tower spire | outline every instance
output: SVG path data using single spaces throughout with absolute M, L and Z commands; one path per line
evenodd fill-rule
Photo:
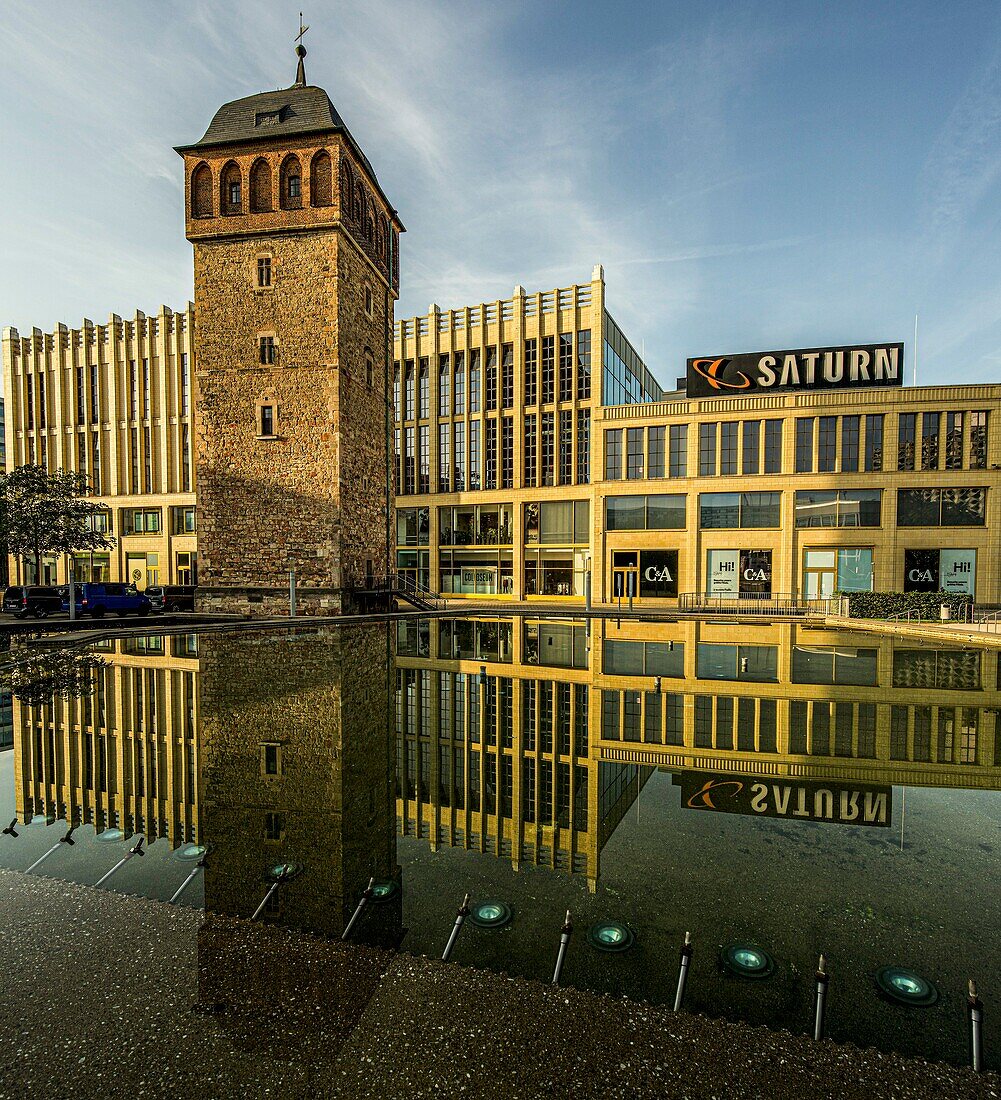
M 306 87 L 306 82 L 304 63 L 304 59 L 307 53 L 305 48 L 302 43 L 303 36 L 309 29 L 308 25 L 303 25 L 303 13 L 300 11 L 300 17 L 299 32 L 296 37 L 297 43 L 295 50 L 298 60 L 296 78 L 293 87 Z

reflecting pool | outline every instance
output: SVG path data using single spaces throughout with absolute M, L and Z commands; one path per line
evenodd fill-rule
M 966 981 L 973 976 L 985 994 L 988 1062 L 996 1065 L 1001 1033 L 990 1005 L 998 963 L 999 898 L 995 883 L 1001 839 L 1000 650 L 774 624 L 492 618 L 409 619 L 372 625 L 136 637 L 38 657 L 11 678 L 13 746 L 0 754 L 0 866 L 151 897 L 339 938 L 370 881 L 372 886 L 351 938 L 439 957 L 467 892 L 471 901 L 452 961 L 550 981 L 567 909 L 574 925 L 562 982 L 613 994 L 671 1004 L 686 930 L 695 944 L 686 1009 L 810 1032 L 815 966 L 824 952 L 831 977 L 826 1018 L 831 1038 L 964 1063 Z

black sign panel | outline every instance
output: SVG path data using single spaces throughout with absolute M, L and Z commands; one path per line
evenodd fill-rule
M 903 381 L 904 357 L 902 343 L 849 346 L 688 358 L 686 384 L 688 397 L 738 396 L 742 394 L 781 392 L 793 390 L 901 386 Z
M 839 824 L 889 828 L 892 816 L 892 788 L 888 786 L 875 787 L 795 780 L 785 778 L 736 776 L 726 773 L 684 772 L 681 776 L 682 804 L 684 808 L 761 817 L 777 817 Z
M 904 582 L 903 587 L 905 592 L 938 592 L 940 588 L 940 553 L 938 549 L 931 550 L 923 549 L 905 549 L 904 554 Z
M 772 590 L 772 552 L 768 550 L 741 550 L 740 555 L 740 592 L 761 595 L 770 595 Z
M 639 568 L 640 582 L 639 596 L 643 597 L 658 598 L 676 598 L 678 594 L 678 566 L 679 552 L 675 550 L 642 550 L 640 554 L 640 564 Z

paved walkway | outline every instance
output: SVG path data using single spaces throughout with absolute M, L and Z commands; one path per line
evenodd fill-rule
M 273 1097 L 485 1098 L 508 1100 L 555 1098 L 761 1098 L 765 1100 L 999 1097 L 999 1078 L 792 1035 L 526 981 L 375 949 L 348 947 L 272 927 L 203 916 L 202 912 L 4 870 L 0 874 L 0 1098 Z

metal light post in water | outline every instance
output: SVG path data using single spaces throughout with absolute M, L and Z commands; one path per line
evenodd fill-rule
M 561 930 L 559 949 L 552 982 L 553 985 L 558 985 L 565 960 L 568 947 L 573 930 L 572 926 L 570 910 L 567 910 L 564 924 Z
M 206 862 L 205 856 L 202 856 L 176 891 L 170 900 L 171 904 L 176 903 L 182 894 L 194 879 L 200 871 L 204 869 Z
M 824 1036 L 827 990 L 830 976 L 826 973 L 825 957 L 822 953 L 819 958 L 816 974 L 814 1021 L 813 1038 L 820 1041 Z
M 978 995 L 975 982 L 970 978 L 968 985 L 968 999 L 967 1003 L 969 1020 L 970 1052 L 971 1066 L 975 1072 L 983 1072 L 983 1038 L 982 1034 L 983 1022 L 983 1005 Z
M 66 844 L 71 846 L 75 843 L 72 838 L 72 832 L 75 830 L 71 827 L 64 837 L 60 837 L 56 844 L 46 852 L 30 866 L 26 869 L 25 873 L 30 873 L 49 857 L 52 854 L 59 849 L 61 845 Z
M 684 943 L 680 952 L 680 965 L 674 1005 L 674 1012 L 681 1011 L 693 950 L 690 932 L 686 931 Z
M 467 893 L 464 897 L 463 903 L 458 910 L 454 925 L 442 956 L 442 961 L 448 961 L 453 950 L 465 919 L 469 912 L 469 905 L 470 895 Z
M 141 835 L 136 844 L 120 861 L 95 883 L 95 888 L 99 887 L 130 859 L 135 855 L 142 856 L 146 853 L 141 849 L 145 839 Z
M 353 928 L 360 916 L 364 908 L 373 895 L 374 878 L 370 878 L 368 885 L 363 892 L 356 908 L 341 936 L 342 941 L 347 940 Z

